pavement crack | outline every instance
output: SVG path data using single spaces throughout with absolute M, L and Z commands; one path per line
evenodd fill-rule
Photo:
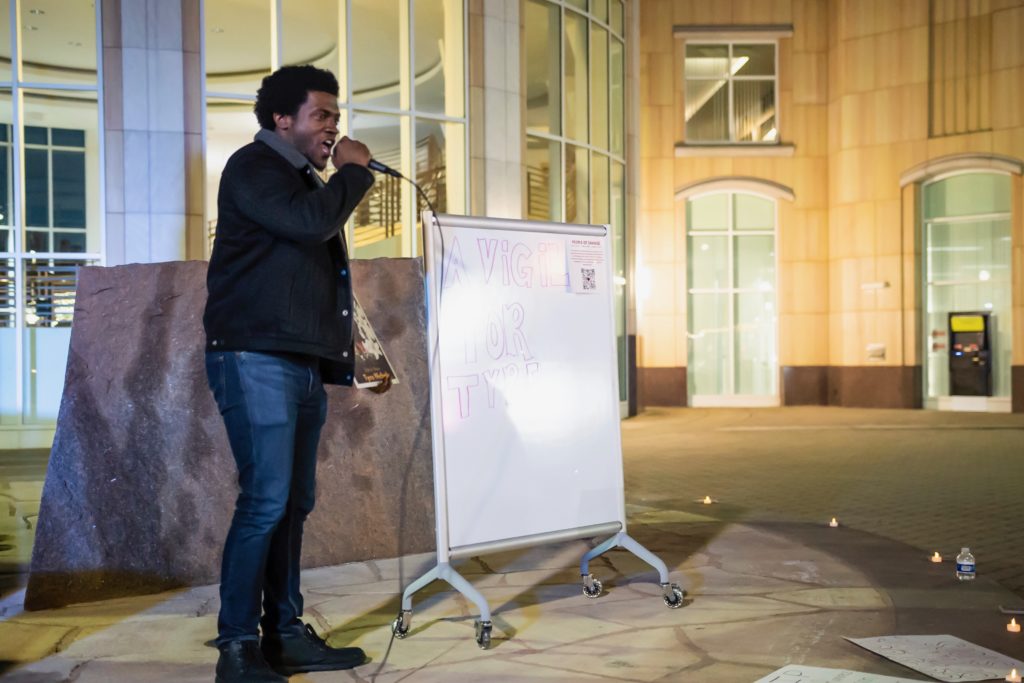
M 53 648 L 52 654 L 57 654 L 61 652 L 73 643 L 82 630 L 81 627 L 74 627 L 64 634 L 55 644 Z
M 699 669 L 710 665 L 716 662 L 715 658 L 713 657 L 700 647 L 690 638 L 682 626 L 677 626 L 672 629 L 677 641 L 684 649 L 697 653 L 699 660 L 697 664 Z
M 214 600 L 213 596 L 204 600 L 195 611 L 194 616 L 197 617 L 201 617 L 206 616 L 210 613 L 210 609 Z
M 78 679 L 82 671 L 86 666 L 89 662 L 80 662 L 74 666 L 68 674 L 67 678 L 65 678 L 63 683 L 72 683 Z
M 306 607 L 305 612 L 311 615 L 315 620 L 320 628 L 321 632 L 330 634 L 331 626 L 329 620 L 315 607 Z
M 628 681 L 640 683 L 646 679 L 630 678 L 596 672 L 592 670 L 576 669 L 548 664 L 541 662 L 526 662 L 527 665 L 554 671 L 576 674 L 584 674 L 598 678 L 614 681 Z
M 483 571 L 483 572 L 491 574 L 499 574 L 500 572 L 495 571 L 492 567 L 485 562 L 480 556 L 475 556 L 471 559 L 478 564 Z

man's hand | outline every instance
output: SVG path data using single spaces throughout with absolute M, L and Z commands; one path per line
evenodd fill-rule
M 370 387 L 370 391 L 376 394 L 384 394 L 391 388 L 392 384 L 392 379 L 391 375 L 385 375 L 384 379 L 378 384 L 376 386 Z
M 343 136 L 333 149 L 332 154 L 332 161 L 336 169 L 340 169 L 344 164 L 353 163 L 366 167 L 371 159 L 371 155 L 369 150 L 366 145 L 356 140 Z

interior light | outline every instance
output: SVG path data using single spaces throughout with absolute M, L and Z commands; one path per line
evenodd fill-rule
M 749 61 L 749 57 L 744 56 L 732 60 L 731 74 L 735 74 Z
M 775 141 L 777 136 L 777 129 L 773 127 L 763 136 L 763 140 Z
M 701 243 L 701 251 L 707 251 L 710 249 L 710 245 L 707 243 Z
M 645 267 L 641 267 L 637 269 L 636 280 L 637 294 L 639 301 L 644 301 L 650 297 L 652 290 L 652 278 L 649 269 Z
M 993 303 L 989 302 L 987 302 L 984 304 L 984 308 L 986 308 L 988 310 L 992 310 L 993 308 Z
M 978 276 L 980 281 L 988 281 L 991 279 L 991 275 L 989 271 L 985 270 L 981 270 Z
M 614 283 L 618 286 L 625 286 L 627 282 L 626 277 L 616 275 L 613 279 Z

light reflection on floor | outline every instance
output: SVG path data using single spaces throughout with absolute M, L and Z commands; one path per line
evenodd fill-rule
M 0 598 L 25 586 L 33 544 L 49 450 L 1 450 L 0 455 Z

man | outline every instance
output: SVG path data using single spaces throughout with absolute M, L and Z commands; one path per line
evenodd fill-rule
M 208 300 L 205 315 L 207 376 L 227 430 L 241 489 L 223 553 L 217 643 L 220 653 L 216 673 L 217 683 L 286 681 L 282 674 L 352 668 L 366 660 L 360 648 L 331 648 L 299 619 L 303 609 L 299 578 L 303 523 L 314 506 L 316 453 L 327 404 L 323 383 L 352 384 L 354 369 L 351 277 L 341 228 L 373 182 L 367 146 L 343 136 L 338 143 L 338 84 L 332 73 L 309 66 L 283 67 L 263 80 L 254 109 L 261 128 L 254 141 L 237 151 L 225 165 L 218 196 L 218 226 L 207 278 Z M 337 170 L 325 184 L 318 175 L 331 159 Z M 386 380 L 377 393 L 391 386 Z

